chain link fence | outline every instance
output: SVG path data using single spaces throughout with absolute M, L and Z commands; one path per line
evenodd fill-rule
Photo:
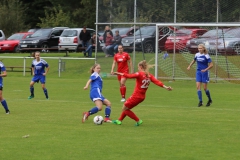
M 231 82 L 238 83 L 240 78 L 239 73 L 240 68 L 239 61 L 240 41 L 230 42 L 232 37 L 228 37 L 231 35 L 238 37 L 238 30 L 238 26 L 230 27 L 225 26 L 219 28 L 216 26 L 180 26 L 169 26 L 159 27 L 158 35 L 156 32 L 156 23 L 189 23 L 193 24 L 198 23 L 219 23 L 230 24 L 239 22 L 240 18 L 240 1 L 228 0 L 217 0 L 213 1 L 201 0 L 203 1 L 191 0 L 180 1 L 174 0 L 124 0 L 97 0 L 96 25 L 97 32 L 103 33 L 106 25 L 108 25 L 115 35 L 114 31 L 119 29 L 125 51 L 129 52 L 132 57 L 135 70 L 139 61 L 144 59 L 148 61 L 156 62 L 156 50 L 158 54 L 157 59 L 158 70 L 155 70 L 159 77 L 169 79 L 194 79 L 195 75 L 194 71 L 187 72 L 186 69 L 197 51 L 197 45 L 201 43 L 205 44 L 214 62 L 214 68 L 211 69 L 211 76 L 213 81 L 225 80 Z M 97 55 L 97 62 L 101 64 L 105 63 L 105 57 Z M 202 42 L 200 36 L 207 37 L 215 37 L 215 39 L 210 39 Z M 158 42 L 158 48 L 156 49 L 156 38 Z M 228 31 L 228 35 L 224 33 Z

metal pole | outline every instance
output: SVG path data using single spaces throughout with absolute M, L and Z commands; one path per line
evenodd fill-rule
M 136 0 L 134 2 L 134 42 L 133 46 L 134 44 L 133 51 L 133 64 L 132 62 L 133 65 L 132 72 L 135 72 L 135 54 L 136 56 L 135 51 L 135 29 L 136 25 L 135 27 L 136 19 L 136 9 L 137 3 L 136 5 Z
M 159 30 L 157 24 L 156 26 L 156 34 L 155 43 L 156 41 L 155 50 L 155 78 L 158 78 L 158 47 L 159 43 L 158 45 Z
M 23 76 L 25 76 L 26 70 L 26 58 L 24 57 L 23 72 Z
M 96 34 L 95 45 L 96 43 L 95 50 L 95 65 L 97 62 L 97 57 L 98 43 L 98 23 L 97 25 L 98 21 L 98 0 L 96 0 Z
M 173 71 L 172 75 L 172 79 L 174 80 L 175 76 L 175 62 L 176 50 L 175 46 L 176 48 L 176 35 L 175 26 L 174 28 L 174 32 L 173 30 L 174 34 L 174 49 L 173 53 L 174 51 L 173 56 L 173 68 L 172 73 Z M 177 0 L 175 0 L 174 7 L 174 23 L 176 23 L 176 14 Z
M 59 58 L 59 63 L 58 70 L 59 76 L 60 78 L 61 66 L 61 58 Z
M 217 51 L 218 37 L 218 25 L 216 28 L 217 35 L 216 33 L 217 37 L 216 40 L 217 44 L 216 42 L 215 56 L 215 82 L 217 82 L 217 75 L 218 77 L 217 72 L 218 57 Z M 218 17 L 219 15 L 218 16 L 219 9 L 218 11 L 219 7 L 218 9 L 219 4 L 219 0 L 217 0 L 217 5 L 216 3 L 217 7 L 216 19 L 216 23 L 218 23 L 219 19 L 218 21 Z M 223 31 L 222 29 L 222 34 L 224 34 Z

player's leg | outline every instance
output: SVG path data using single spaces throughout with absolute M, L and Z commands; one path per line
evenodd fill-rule
M 106 104 L 105 113 L 105 117 L 104 122 L 111 122 L 110 116 L 111 112 L 111 102 L 109 100 L 105 99 L 104 98 L 103 103 L 105 106 Z
M 202 73 L 199 71 L 197 71 L 196 74 L 196 85 L 198 98 L 199 100 L 198 107 L 201 107 L 203 105 L 202 98 L 201 83 L 202 85 Z
M 90 98 L 95 104 L 95 106 L 91 109 L 88 111 L 83 113 L 82 123 L 86 122 L 84 121 L 87 120 L 90 115 L 97 113 L 97 112 L 102 110 L 103 100 L 105 99 L 102 95 L 99 89 L 100 88 L 96 88 L 96 89 L 91 90 L 90 94 Z
M 2 94 L 2 90 L 3 88 L 4 87 L 0 86 L 0 99 L 1 103 L 5 110 L 6 114 L 10 114 L 10 112 L 6 101 L 3 97 Z
M 34 87 L 35 81 L 32 80 L 30 83 L 30 96 L 27 98 L 30 99 L 34 98 Z
M 211 97 L 210 92 L 207 87 L 209 80 L 209 72 L 208 71 L 204 73 L 203 76 L 203 81 L 204 83 L 203 84 L 204 90 L 208 98 L 208 101 L 206 105 L 207 107 L 211 105 L 212 101 Z
M 126 87 L 125 84 L 127 79 L 125 77 L 121 76 L 120 81 L 120 92 L 122 97 L 121 102 L 125 102 L 126 91 Z
M 40 80 L 41 84 L 41 86 L 45 95 L 46 99 L 49 99 L 48 92 L 45 86 L 46 80 L 46 76 L 41 76 Z

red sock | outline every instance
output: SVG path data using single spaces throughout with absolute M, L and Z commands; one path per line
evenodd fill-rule
M 139 121 L 139 119 L 135 114 L 135 113 L 130 110 L 126 110 L 124 111 L 127 116 L 129 116 L 129 117 L 137 122 Z
M 121 121 L 126 117 L 125 111 L 123 111 L 120 116 L 118 120 Z
M 120 91 L 122 98 L 125 98 L 126 90 L 126 86 L 121 86 L 120 89 Z

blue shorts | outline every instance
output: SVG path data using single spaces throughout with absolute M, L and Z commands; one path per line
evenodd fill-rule
M 46 77 L 43 75 L 34 75 L 34 77 L 32 79 L 33 82 L 37 82 L 37 84 L 40 80 L 41 84 L 45 84 Z
M 93 102 L 97 100 L 99 100 L 104 101 L 105 97 L 101 94 L 101 92 L 99 88 L 93 88 L 90 92 L 90 98 Z
M 209 71 L 204 72 L 198 71 L 196 73 L 196 82 L 208 83 L 209 81 Z

